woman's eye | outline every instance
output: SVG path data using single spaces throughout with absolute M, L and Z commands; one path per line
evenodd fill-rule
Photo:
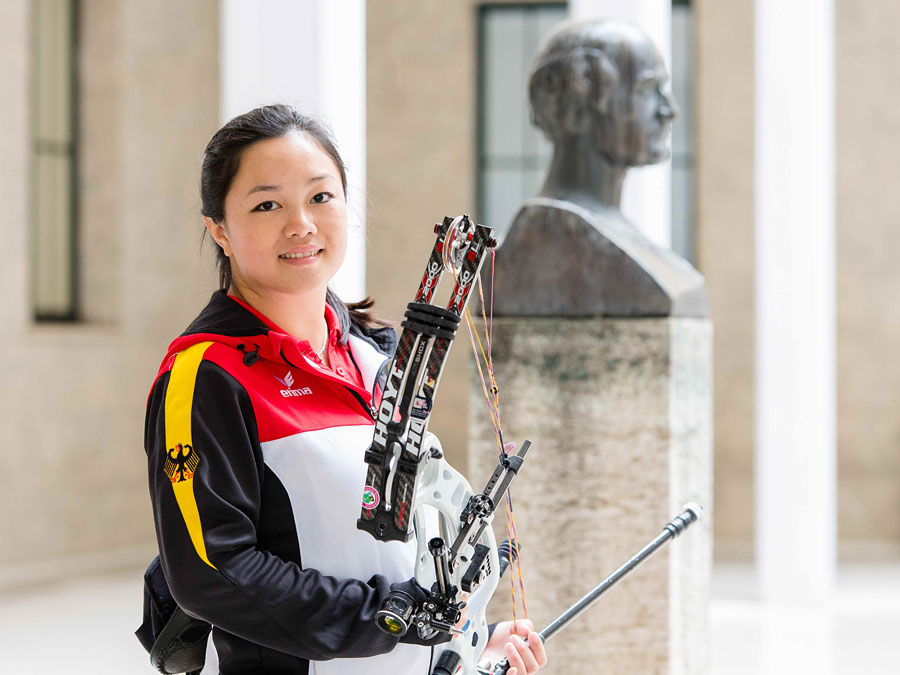
M 330 201 L 334 198 L 334 194 L 327 192 L 320 192 L 315 195 L 312 199 L 312 203 L 326 203 Z
M 254 208 L 254 211 L 272 211 L 278 208 L 278 204 L 273 201 L 266 201 L 261 203 Z

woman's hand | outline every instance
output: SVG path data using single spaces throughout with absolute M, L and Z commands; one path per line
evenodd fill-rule
M 483 653 L 483 657 L 490 660 L 491 666 L 505 656 L 509 663 L 508 675 L 532 675 L 547 663 L 547 659 L 543 643 L 530 620 L 525 619 L 517 621 L 514 628 L 513 622 L 502 622 L 497 624 Z M 523 639 L 528 638 L 528 645 Z

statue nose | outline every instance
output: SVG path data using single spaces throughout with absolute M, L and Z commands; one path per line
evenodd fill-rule
M 660 116 L 665 119 L 673 120 L 680 116 L 680 110 L 678 106 L 670 92 L 661 92 L 661 99 L 659 111 Z

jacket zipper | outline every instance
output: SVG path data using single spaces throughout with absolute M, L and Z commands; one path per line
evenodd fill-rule
M 365 401 L 360 394 L 348 386 L 345 385 L 345 387 L 354 397 L 360 404 L 366 412 L 369 417 L 374 421 L 376 418 L 376 412 L 373 407 L 366 404 Z

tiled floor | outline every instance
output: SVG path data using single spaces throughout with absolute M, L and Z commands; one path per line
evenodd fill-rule
M 711 667 L 712 675 L 900 675 L 900 564 L 894 565 L 859 565 L 841 568 L 835 599 L 826 612 L 794 607 L 767 607 L 754 600 L 752 570 L 746 566 L 719 566 L 716 570 L 711 617 L 712 626 Z M 140 572 L 133 572 L 0 596 L 0 673 L 7 675 L 82 674 L 153 674 L 133 633 L 139 621 L 141 602 Z

